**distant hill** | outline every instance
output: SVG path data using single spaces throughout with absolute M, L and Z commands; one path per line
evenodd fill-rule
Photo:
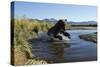
M 41 20 L 37 19 L 28 19 L 31 21 L 36 21 L 43 22 L 54 23 L 54 24 L 57 23 L 58 20 L 53 18 L 47 19 L 49 18 L 46 18 Z M 77 24 L 75 25 L 80 24 L 97 24 L 97 22 L 95 21 L 86 21 L 76 22 L 72 21 L 66 22 L 65 20 L 65 23 L 70 24 L 75 24 L 73 25 Z
M 47 19 L 48 18 L 41 20 L 43 21 L 53 23 L 57 23 L 55 22 L 59 21 L 53 18 Z
M 65 23 L 72 24 L 97 24 L 97 22 L 95 21 L 86 21 L 76 22 L 72 21 L 68 22 L 65 21 Z M 49 19 L 43 19 L 42 21 L 53 23 L 57 23 L 58 20 L 57 20 L 53 18 Z

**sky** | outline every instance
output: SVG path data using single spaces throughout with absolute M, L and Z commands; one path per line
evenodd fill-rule
M 97 7 L 95 6 L 79 5 L 64 4 L 59 4 L 47 3 L 43 3 L 29 2 L 21 2 L 17 1 L 15 2 L 14 3 L 14 14 L 15 18 L 22 18 L 24 16 L 28 18 L 38 19 L 42 19 L 49 18 L 47 19 L 53 18 L 58 20 L 61 19 L 67 19 L 69 21 L 77 21 L 75 22 L 84 21 L 97 21 Z

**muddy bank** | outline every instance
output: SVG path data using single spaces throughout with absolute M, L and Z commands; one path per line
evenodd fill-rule
M 80 39 L 85 39 L 83 40 L 90 41 L 96 43 L 97 43 L 97 32 L 96 32 L 89 34 L 79 35 Z

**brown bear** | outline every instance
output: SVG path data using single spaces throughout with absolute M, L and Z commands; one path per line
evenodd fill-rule
M 62 40 L 62 36 L 59 36 L 59 33 L 63 33 L 64 36 L 68 36 L 70 39 L 70 34 L 66 32 L 65 31 L 65 22 L 63 20 L 59 20 L 53 27 L 49 29 L 47 33 L 50 37 L 57 38 L 61 40 Z

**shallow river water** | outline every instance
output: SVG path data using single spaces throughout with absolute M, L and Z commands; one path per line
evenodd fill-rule
M 95 43 L 88 41 L 83 40 L 78 37 L 78 36 L 82 34 L 86 34 L 96 32 L 96 30 L 70 30 L 72 31 L 68 31 L 66 32 L 70 33 L 71 37 L 71 40 L 69 42 L 64 44 L 65 43 L 58 43 L 52 42 L 41 40 L 33 40 L 32 45 L 32 52 L 34 56 L 40 59 L 42 59 L 48 62 L 49 63 L 58 63 L 67 62 L 82 61 L 93 61 L 97 59 L 97 47 L 96 43 Z M 45 38 L 44 36 L 43 38 Z

